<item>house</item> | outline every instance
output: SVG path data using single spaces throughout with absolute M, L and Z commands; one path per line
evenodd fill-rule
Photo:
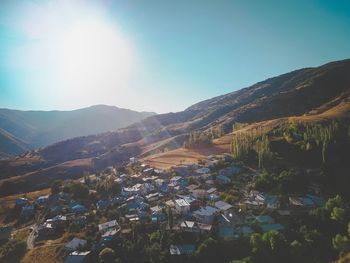
M 154 168 L 147 168 L 142 171 L 144 174 L 152 174 L 154 170 Z
M 99 200 L 96 204 L 97 209 L 103 210 L 107 208 L 109 204 L 110 203 L 106 200 Z
M 58 215 L 52 218 L 52 220 L 53 224 L 59 227 L 62 227 L 66 226 L 67 221 L 67 217 L 63 215 Z
M 185 165 L 180 165 L 178 166 L 177 166 L 173 168 L 175 173 L 179 176 L 184 177 L 188 176 L 190 172 L 189 170 L 189 166 Z
M 182 213 L 186 213 L 190 211 L 190 203 L 184 199 L 176 199 L 175 202 L 175 207 L 178 212 Z
M 218 234 L 222 239 L 229 240 L 238 239 L 240 237 L 240 233 L 237 231 L 235 227 L 229 226 L 220 226 L 219 229 Z
M 151 192 L 155 191 L 155 186 L 151 183 L 147 183 L 147 182 L 143 184 L 142 187 L 142 193 L 147 194 L 147 193 L 151 193 Z
M 179 176 L 175 176 L 170 179 L 170 184 L 179 185 L 180 183 L 183 179 L 183 178 Z
M 202 174 L 210 174 L 210 169 L 206 167 L 202 167 L 200 168 L 195 170 L 195 174 L 196 173 L 201 175 Z
M 10 239 L 12 233 L 13 227 L 11 226 L 6 226 L 4 227 L 0 227 L 0 241 L 5 241 L 9 239 Z
M 210 193 L 207 197 L 209 201 L 218 201 L 220 198 L 217 194 L 213 193 L 211 195 Z
M 186 220 L 180 223 L 179 227 L 182 231 L 194 233 L 209 233 L 211 230 L 213 225 L 201 223 Z
M 219 161 L 220 160 L 208 160 L 207 165 L 212 168 L 218 165 Z
M 117 196 L 116 197 L 112 197 L 110 200 L 110 203 L 113 205 L 118 205 L 122 204 L 125 199 L 123 197 Z
M 212 180 L 206 180 L 205 183 L 206 186 L 211 187 L 213 184 L 214 186 L 214 181 Z
M 160 211 L 156 211 L 158 212 L 153 212 L 151 218 L 151 219 L 153 223 L 162 222 L 167 220 L 167 215 L 164 213 Z
M 136 164 L 138 161 L 137 157 L 133 157 L 129 158 L 130 165 L 131 164 Z
M 160 188 L 160 191 L 163 193 L 168 193 L 169 189 L 167 184 L 164 183 Z
M 231 181 L 232 180 L 228 177 L 224 175 L 219 175 L 216 177 L 216 181 L 220 184 L 229 184 Z
M 56 229 L 55 228 L 54 223 L 53 225 L 52 219 L 48 219 L 48 220 L 38 227 L 38 231 L 39 235 L 46 236 L 52 235 L 55 234 Z
M 149 194 L 145 196 L 146 200 L 149 202 L 151 202 L 159 200 L 162 196 L 163 195 L 158 192 L 155 193 Z
M 246 236 L 247 236 L 253 233 L 254 232 L 252 228 L 249 226 L 243 226 L 236 228 L 236 229 L 239 234 L 239 235 Z
M 211 188 L 207 190 L 208 195 L 209 194 L 212 194 L 216 192 L 218 190 L 214 187 L 211 187 Z
M 199 186 L 195 184 L 190 184 L 192 185 L 187 186 L 186 189 L 191 192 L 192 191 L 198 188 L 199 188 Z
M 131 214 L 127 214 L 126 213 L 125 218 L 132 222 L 138 221 L 141 219 L 137 216 L 139 215 L 135 213 Z
M 158 206 L 151 207 L 150 209 L 152 213 L 155 213 L 160 212 L 165 208 L 162 206 L 156 205 Z
M 76 204 L 75 205 L 74 203 L 70 205 L 70 211 L 74 213 L 86 213 L 88 211 L 86 207 L 84 205 Z
M 259 224 L 265 224 L 274 223 L 274 219 L 269 215 L 258 215 L 260 216 L 256 216 L 255 219 Z
M 170 253 L 170 255 L 174 256 L 179 255 L 192 255 L 195 251 L 195 245 L 189 244 L 185 245 L 171 245 L 169 249 Z
M 315 206 L 313 199 L 307 196 L 303 197 L 289 197 L 289 201 L 290 205 L 296 208 L 310 208 Z
M 190 205 L 190 210 L 192 211 L 197 209 L 201 206 L 201 202 L 197 199 L 193 197 L 188 195 L 184 196 L 178 195 L 181 199 L 182 198 L 187 201 Z
M 137 215 L 140 220 L 148 220 L 150 216 L 148 212 L 140 210 L 138 212 L 137 210 Z
M 140 194 L 142 194 L 142 184 L 138 183 L 139 184 L 136 184 L 130 187 L 123 187 L 122 191 L 122 195 L 127 196 L 135 195 Z
M 232 165 L 232 166 L 224 168 L 218 171 L 218 175 L 222 175 L 230 177 L 239 173 L 240 172 L 240 168 L 236 166 Z
M 65 260 L 64 263 L 83 263 L 88 255 L 90 254 L 90 251 L 74 251 L 70 253 Z
M 128 211 L 130 212 L 139 210 L 143 210 L 149 207 L 149 204 L 148 204 L 144 202 L 133 202 L 135 203 L 131 203 L 127 204 Z
M 192 191 L 191 192 L 192 196 L 199 199 L 203 199 L 207 197 L 207 191 L 203 189 L 196 189 Z
M 307 196 L 306 194 L 306 197 L 311 199 L 314 202 L 315 206 L 323 206 L 325 203 L 325 199 L 321 197 L 308 194 Z
M 49 201 L 49 195 L 44 195 L 46 196 L 42 196 L 38 197 L 35 201 L 35 204 L 40 205 L 46 205 Z
M 33 216 L 34 216 L 34 206 L 32 205 L 27 205 L 22 207 L 20 217 L 23 218 L 29 218 Z
M 175 202 L 173 200 L 169 200 L 165 202 L 165 204 L 167 207 L 174 208 L 175 206 Z
M 152 175 L 154 176 L 144 177 L 142 180 L 145 182 L 150 182 L 148 183 L 152 182 L 156 182 L 154 181 L 158 179 L 158 176 L 156 176 Z
M 161 187 L 165 184 L 165 180 L 160 178 L 159 178 L 154 181 L 157 187 Z
M 59 195 L 59 201 L 61 201 L 63 203 L 69 203 L 70 201 L 70 197 L 69 193 L 63 192 L 62 191 Z
M 232 209 L 233 207 L 232 205 L 226 202 L 222 201 L 218 201 L 214 203 L 215 207 L 221 211 L 226 211 Z
M 26 205 L 28 205 L 29 202 L 27 198 L 19 197 L 21 198 L 16 198 L 15 203 L 16 207 L 22 207 Z
M 63 205 L 60 205 L 56 206 L 50 207 L 50 214 L 51 216 L 55 216 L 61 214 L 63 211 L 64 207 Z
M 211 224 L 218 213 L 219 211 L 218 209 L 210 206 L 205 206 L 207 207 L 200 208 L 200 209 L 193 212 L 193 215 L 199 222 L 207 224 Z
M 116 220 L 114 220 L 104 223 L 98 225 L 98 230 L 102 232 L 102 236 L 106 238 L 115 235 L 120 229 L 120 227 Z
M 85 216 L 80 216 L 76 218 L 75 218 L 73 222 L 75 223 L 73 224 L 75 224 L 82 227 L 86 225 L 87 219 L 87 217 Z
M 126 198 L 126 203 L 132 203 L 139 202 L 143 202 L 146 200 L 140 195 L 134 195 L 132 196 L 127 199 Z
M 65 249 L 68 251 L 72 252 L 82 248 L 87 244 L 87 241 L 83 239 L 80 239 L 75 237 L 65 245 Z
M 280 203 L 277 196 L 275 195 L 267 195 L 265 200 L 266 206 L 269 210 L 270 209 L 274 210 L 279 208 L 280 204 Z
M 208 173 L 209 174 L 202 174 L 198 177 L 200 177 L 200 179 L 204 180 L 208 180 L 212 178 L 212 175 Z

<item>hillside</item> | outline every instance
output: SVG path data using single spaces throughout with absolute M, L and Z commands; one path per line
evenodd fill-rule
M 46 169 L 53 166 L 64 168 L 61 163 L 70 162 L 70 170 L 76 161 L 77 167 L 81 167 L 79 160 L 91 160 L 91 169 L 102 169 L 109 165 L 120 163 L 133 156 L 140 156 L 155 162 L 157 156 L 164 159 L 161 152 L 168 151 L 164 156 L 171 154 L 171 150 L 180 151 L 180 155 L 189 151 L 179 150 L 191 131 L 205 131 L 222 125 L 226 134 L 232 132 L 232 125 L 238 122 L 253 125 L 276 125 L 287 121 L 291 118 L 297 118 L 302 121 L 315 122 L 337 120 L 346 123 L 350 123 L 350 59 L 326 64 L 316 68 L 305 68 L 265 80 L 243 89 L 198 103 L 181 112 L 155 115 L 117 131 L 75 138 L 59 142 L 19 158 L 0 162 L 1 179 L 0 184 L 6 182 L 7 178 L 16 176 L 18 184 L 22 176 L 27 179 L 38 175 L 38 169 Z M 191 152 L 194 160 L 202 154 L 197 155 Z M 219 150 L 224 151 L 229 150 L 227 145 Z M 91 129 L 86 133 L 93 133 Z M 11 181 L 16 184 L 16 179 Z M 43 178 L 42 172 L 39 178 Z
M 109 131 L 113 131 L 129 125 L 153 114 L 154 113 L 140 112 L 110 106 L 99 105 L 71 111 L 24 111 L 4 109 L 0 109 L 0 152 L 7 154 L 19 154 L 28 150 L 46 146 L 56 142 L 75 137 L 101 133 Z

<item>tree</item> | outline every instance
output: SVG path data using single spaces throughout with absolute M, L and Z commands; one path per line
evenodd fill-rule
M 168 219 L 168 224 L 170 229 L 172 230 L 173 228 L 173 215 L 172 210 L 170 207 L 167 209 Z
M 338 251 L 341 256 L 344 253 L 349 251 L 350 249 L 350 244 L 349 237 L 347 236 L 345 236 L 338 234 L 332 239 L 333 248 Z
M 117 195 L 121 193 L 121 188 L 120 184 L 116 182 L 112 182 L 110 189 L 112 194 L 115 195 Z
M 84 199 L 88 197 L 89 193 L 89 190 L 87 186 L 86 185 L 79 182 L 73 182 L 64 186 L 64 192 L 66 192 L 70 193 L 76 198 Z
M 51 194 L 54 195 L 59 193 L 62 185 L 62 181 L 60 180 L 55 180 L 51 185 Z
M 25 254 L 26 250 L 26 242 L 22 240 L 16 239 L 12 239 L 0 247 L 0 262 L 19 262 L 19 259 Z
M 215 262 L 217 258 L 217 256 L 218 242 L 214 239 L 210 237 L 202 242 L 200 246 L 197 249 L 195 253 L 196 257 L 197 257 L 199 262 Z
M 114 261 L 115 253 L 113 249 L 109 248 L 104 248 L 99 254 L 99 262 L 102 263 L 112 263 Z
M 153 263 L 157 262 L 161 262 L 162 260 L 165 256 L 159 244 L 157 243 L 155 243 L 150 246 L 146 248 L 146 252 L 148 256 L 149 260 L 149 262 Z
M 344 208 L 336 207 L 334 207 L 331 213 L 331 219 L 335 221 L 340 222 L 340 223 L 345 221 L 345 217 L 346 211 Z
M 230 261 L 229 263 L 252 263 L 253 262 L 251 257 L 245 257 L 247 258 L 242 258 L 244 259 Z

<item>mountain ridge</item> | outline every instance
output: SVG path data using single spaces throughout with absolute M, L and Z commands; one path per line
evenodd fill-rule
M 238 122 L 250 124 L 267 122 L 275 123 L 296 117 L 301 121 L 331 121 L 335 119 L 350 123 L 350 59 L 325 64 L 319 67 L 300 69 L 259 82 L 249 87 L 194 104 L 182 112 L 153 115 L 131 125 L 115 131 L 73 138 L 53 144 L 20 157 L 0 162 L 1 179 L 0 177 L 0 185 L 14 176 L 19 176 L 31 173 L 26 179 L 33 183 L 46 178 L 42 172 L 39 176 L 35 171 L 53 166 L 58 167 L 62 164 L 68 162 L 73 166 L 75 159 L 79 164 L 80 160 L 88 160 L 92 164 L 88 167 L 84 166 L 85 170 L 96 170 L 126 161 L 133 156 L 140 156 L 144 157 L 158 152 L 180 148 L 188 136 L 189 132 L 196 131 L 203 132 L 223 125 L 225 134 L 232 132 L 232 125 Z M 66 173 L 64 177 L 69 178 L 70 174 Z
M 0 128 L 13 138 L 22 142 L 27 146 L 21 151 L 18 149 L 15 150 L 10 147 L 5 148 L 5 144 L 10 145 L 5 139 L 0 142 L 1 152 L 8 154 L 20 154 L 27 150 L 41 147 L 70 138 L 111 131 L 131 124 L 154 114 L 150 112 L 137 112 L 132 110 L 120 108 L 115 106 L 98 105 L 88 107 L 74 110 L 61 111 L 57 110 L 48 111 L 34 110 L 25 111 L 8 109 L 0 109 Z

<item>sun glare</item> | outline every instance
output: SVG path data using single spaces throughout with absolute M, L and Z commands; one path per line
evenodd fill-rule
M 96 21 L 84 21 L 78 23 L 63 33 L 57 47 L 57 54 L 59 79 L 63 82 L 61 87 L 66 87 L 71 94 L 72 91 L 78 94 L 86 96 L 95 96 L 98 91 L 116 90 L 119 91 L 126 86 L 130 75 L 131 57 L 131 53 L 130 48 L 127 42 L 115 28 L 107 24 Z

